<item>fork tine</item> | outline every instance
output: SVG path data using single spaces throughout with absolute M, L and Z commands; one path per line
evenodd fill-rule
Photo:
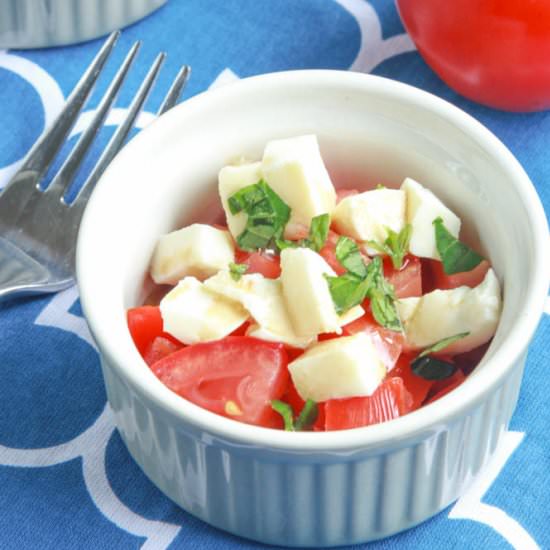
M 140 47 L 141 42 L 135 42 L 130 50 L 103 97 L 90 124 L 82 134 L 74 148 L 66 159 L 61 167 L 46 190 L 50 196 L 58 196 L 61 198 L 66 189 L 71 183 L 89 148 L 97 133 L 101 127 L 127 75 L 129 69 Z
M 126 117 L 122 123 L 117 129 L 101 156 L 71 205 L 77 212 L 80 215 L 87 202 L 90 195 L 97 182 L 105 169 L 122 146 L 134 123 L 137 118 L 154 83 L 158 73 L 166 56 L 165 52 L 158 55 L 133 99 L 131 103 Z
M 120 35 L 120 31 L 115 31 L 108 38 L 70 95 L 63 110 L 50 128 L 45 131 L 31 150 L 21 170 L 32 170 L 38 172 L 41 176 L 47 170 L 56 155 L 77 118 Z
M 177 102 L 190 77 L 191 71 L 191 67 L 185 64 L 180 70 L 159 109 L 157 116 L 160 116 L 173 107 Z

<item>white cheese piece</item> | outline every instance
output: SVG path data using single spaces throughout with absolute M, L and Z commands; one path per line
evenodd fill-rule
M 206 224 L 194 224 L 162 236 L 158 240 L 153 256 L 150 272 L 154 281 L 159 284 L 175 284 L 185 276 L 192 276 L 203 279 L 212 275 L 234 260 L 234 244 L 228 231 L 220 230 Z
M 199 281 L 193 277 L 186 277 L 177 284 L 160 302 L 160 309 L 163 322 L 164 330 L 185 344 L 192 344 L 220 339 L 230 334 L 249 318 L 248 312 L 238 303 L 210 291 Z
M 305 348 L 314 341 L 315 336 L 298 336 L 294 330 L 287 311 L 282 292 L 282 285 L 280 279 L 268 279 L 259 274 L 245 274 L 236 282 L 227 271 L 221 271 L 203 283 L 207 288 L 224 296 L 240 303 L 250 314 L 256 322 L 248 328 L 247 335 L 269 341 L 280 342 L 299 348 Z
M 406 221 L 411 224 L 412 228 L 409 250 L 414 255 L 427 258 L 440 259 L 436 245 L 433 221 L 438 217 L 442 218 L 445 226 L 454 237 L 458 238 L 462 221 L 449 209 L 429 190 L 411 178 L 406 178 L 400 188 L 406 192 Z
M 387 227 L 398 233 L 402 230 L 405 224 L 406 204 L 406 196 L 404 191 L 392 189 L 377 189 L 344 198 L 336 207 L 332 216 L 332 222 L 339 233 L 349 236 L 359 241 L 367 241 L 372 240 L 382 245 L 387 237 Z
M 226 166 L 220 170 L 218 177 L 218 190 L 225 214 L 228 227 L 231 233 L 235 239 L 242 233 L 246 225 L 247 215 L 243 212 L 232 214 L 228 205 L 228 198 L 241 189 L 249 185 L 257 183 L 262 179 L 261 166 L 261 162 Z
M 365 311 L 360 305 L 358 305 L 351 308 L 345 312 L 339 315 L 338 322 L 341 328 L 348 324 L 356 320 L 364 315 Z
M 495 333 L 500 315 L 501 307 L 501 295 L 499 282 L 493 270 L 489 269 L 483 281 L 474 289 L 464 286 L 449 290 L 436 290 L 418 298 L 406 298 L 395 302 L 404 327 L 407 344 L 411 349 L 420 349 L 428 347 L 445 338 L 465 332 L 471 333 L 446 348 L 444 352 L 454 354 L 469 351 L 487 342 Z
M 291 208 L 290 227 L 296 224 L 302 224 L 309 227 L 312 218 L 318 215 L 332 212 L 336 203 L 336 192 L 321 156 L 317 139 L 315 135 L 306 135 L 292 138 L 270 141 L 265 148 L 261 168 L 264 179 L 268 184 L 282 199 Z
M 342 333 L 340 318 L 336 312 L 330 291 L 324 274 L 335 276 L 334 272 L 325 260 L 318 254 L 310 249 L 304 248 L 286 248 L 281 253 L 281 278 L 284 296 L 291 321 L 297 334 L 303 336 L 314 336 L 321 333 Z
M 289 364 L 288 368 L 293 382 L 301 398 L 305 400 L 310 399 L 320 402 L 332 399 L 371 395 L 383 380 L 386 374 L 386 370 L 369 336 L 363 332 L 353 336 L 338 338 L 321 342 L 311 347 L 301 356 Z

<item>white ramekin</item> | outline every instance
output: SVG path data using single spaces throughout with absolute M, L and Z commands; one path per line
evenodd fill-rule
M 34 48 L 61 45 L 85 41 L 92 39 L 135 22 L 163 5 L 167 0 L 2 0 L 0 7 L 0 48 Z
M 456 499 L 493 454 L 516 405 L 527 347 L 540 317 L 549 279 L 548 226 L 540 201 L 525 172 L 504 145 L 478 122 L 452 105 L 418 89 L 379 77 L 333 71 L 299 71 L 255 77 L 193 98 L 168 113 L 135 138 L 115 159 L 93 194 L 83 221 L 78 244 L 78 277 L 84 311 L 100 351 L 108 397 L 122 437 L 134 459 L 161 490 L 190 513 L 229 532 L 272 544 L 321 547 L 348 544 L 384 537 L 424 521 Z M 331 433 L 289 433 L 250 426 L 219 417 L 178 397 L 159 382 L 141 359 L 130 338 L 125 321 L 125 309 L 140 303 L 148 289 L 147 267 L 157 236 L 196 218 L 207 219 L 217 214 L 216 177 L 219 168 L 235 157 L 258 158 L 267 140 L 315 132 L 336 184 L 349 187 L 375 183 L 399 185 L 405 176 L 411 176 L 433 189 L 462 219 L 471 239 L 479 239 L 504 284 L 504 306 L 499 329 L 483 362 L 461 387 L 440 400 L 409 415 L 381 425 Z

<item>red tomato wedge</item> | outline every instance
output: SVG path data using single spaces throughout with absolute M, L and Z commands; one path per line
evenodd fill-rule
M 276 255 L 267 253 L 266 251 L 248 252 L 240 250 L 236 250 L 235 257 L 235 263 L 248 265 L 247 273 L 259 273 L 267 278 L 274 279 L 279 277 L 281 272 L 280 263 L 280 257 Z
M 376 424 L 396 418 L 412 411 L 412 398 L 406 389 L 402 379 L 395 377 L 386 379 L 371 396 L 329 400 L 325 404 L 325 429 L 328 431 L 354 428 Z
M 428 399 L 423 403 L 428 404 L 433 402 L 439 399 L 460 385 L 465 379 L 465 375 L 459 368 L 453 375 L 448 378 L 443 380 L 439 380 L 434 383 L 428 395 Z
M 142 358 L 152 344 L 156 337 L 161 336 L 177 344 L 181 345 L 179 341 L 163 331 L 163 323 L 159 306 L 151 306 L 150 305 L 132 308 L 127 311 L 127 322 L 130 333 L 135 344 Z
M 163 336 L 157 336 L 148 347 L 143 356 L 146 363 L 150 366 L 167 356 L 181 349 L 184 345 L 180 343 L 175 343 L 174 341 Z
M 189 346 L 164 358 L 152 365 L 151 370 L 171 390 L 199 406 L 221 415 L 247 423 L 268 427 L 282 427 L 280 416 L 271 407 L 271 400 L 281 398 L 288 384 L 287 355 L 283 345 L 265 342 L 257 339 L 243 336 L 229 336 L 221 340 Z
M 456 288 L 462 286 L 466 286 L 473 288 L 479 285 L 485 277 L 490 266 L 488 261 L 484 260 L 471 271 L 447 275 L 444 271 L 442 262 L 435 260 L 429 260 L 429 266 L 434 288 L 443 290 Z
M 434 381 L 427 380 L 414 374 L 411 368 L 411 363 L 414 358 L 415 357 L 407 354 L 402 354 L 394 367 L 388 375 L 391 377 L 398 377 L 402 379 L 405 387 L 412 397 L 412 410 L 415 410 L 422 405 L 434 383 Z
M 396 296 L 398 298 L 418 297 L 422 295 L 422 266 L 420 258 L 408 254 L 404 259 L 402 267 L 398 270 L 394 268 L 390 258 L 385 256 L 383 263 L 385 276 L 394 287 Z
M 382 361 L 388 370 L 392 369 L 396 363 L 402 351 L 405 340 L 403 334 L 383 327 L 375 321 L 369 309 L 365 315 L 343 327 L 343 335 L 348 336 L 363 332 L 369 335 Z

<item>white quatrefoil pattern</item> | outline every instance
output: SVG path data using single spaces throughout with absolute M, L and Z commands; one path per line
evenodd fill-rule
M 129 456 L 116 430 L 104 392 L 96 350 L 79 307 L 77 288 L 73 287 L 52 297 L 25 299 L 0 306 L 0 548 L 260 548 L 255 544 L 221 533 L 180 510 L 149 482 Z M 181 63 L 192 63 L 194 71 L 187 95 L 254 74 L 294 68 L 336 68 L 375 73 L 415 85 L 451 100 L 486 124 L 511 148 L 530 174 L 548 211 L 550 207 L 550 164 L 547 160 L 550 129 L 550 113 L 511 115 L 487 109 L 462 99 L 444 85 L 423 62 L 402 27 L 393 2 L 356 0 L 234 0 L 230 2 L 195 0 L 171 0 L 159 12 L 124 31 L 114 57 L 122 56 L 131 42 L 139 38 L 145 42 L 138 66 L 145 67 L 159 49 L 168 51 L 168 59 L 155 90 L 137 124 L 139 130 L 152 121 L 163 94 Z M 548 376 L 550 329 L 550 297 L 529 357 L 517 411 L 493 460 L 461 499 L 447 510 L 413 530 L 367 546 L 371 549 L 412 548 L 511 548 L 523 550 L 550 548 L 550 484 L 537 486 L 550 475 Z M 0 51 L 0 189 L 5 185 L 36 138 L 62 108 L 64 100 L 97 49 L 98 42 L 53 51 Z M 97 152 L 120 121 L 142 74 L 136 74 L 133 88 L 123 92 L 107 120 Z M 87 125 L 105 84 L 100 82 L 90 108 L 83 112 L 71 134 L 75 138 Z M 535 127 L 538 134 L 525 137 Z

